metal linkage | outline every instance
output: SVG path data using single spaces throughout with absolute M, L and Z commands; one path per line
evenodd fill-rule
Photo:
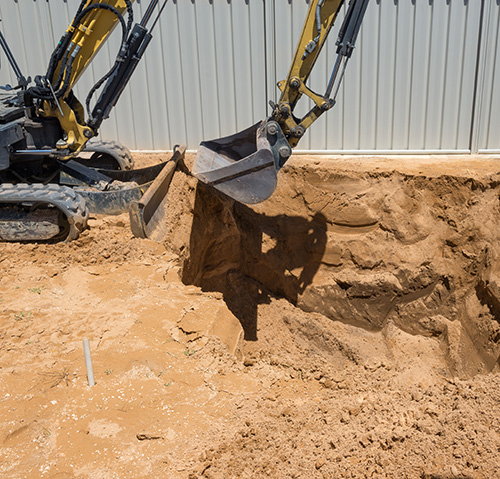
M 9 47 L 4 35 L 0 31 L 0 45 L 4 52 L 16 76 L 18 83 L 17 88 L 21 88 L 21 89 L 25 90 L 28 84 L 31 80 L 30 78 L 26 79 L 22 73 L 18 65 L 12 52 Z M 9 90 L 12 88 L 5 88 Z

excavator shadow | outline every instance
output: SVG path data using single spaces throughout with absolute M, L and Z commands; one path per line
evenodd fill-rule
M 221 292 L 228 307 L 241 323 L 247 340 L 257 340 L 259 306 L 268 303 L 274 298 L 284 298 L 295 305 L 300 294 L 311 284 L 321 263 L 327 242 L 327 219 L 320 213 L 308 217 L 266 213 L 266 203 L 254 209 L 229 199 L 200 182 L 197 187 L 190 241 L 190 248 L 183 267 L 182 280 L 185 284 L 194 284 L 206 291 Z M 276 201 L 272 207 L 276 211 Z

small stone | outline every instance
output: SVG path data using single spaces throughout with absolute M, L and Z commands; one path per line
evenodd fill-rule
M 372 361 L 365 364 L 364 366 L 366 370 L 373 372 L 382 367 L 383 367 L 383 363 L 380 361 L 376 360 L 372 360 Z
M 361 445 L 365 448 L 369 446 L 371 442 L 368 437 L 368 435 L 363 435 L 360 439 L 359 441 Z
M 334 387 L 334 383 L 331 379 L 325 378 L 325 379 L 322 384 L 323 384 L 324 387 L 328 389 L 332 389 Z
M 315 468 L 318 470 L 325 465 L 325 460 L 321 459 L 317 461 L 315 465 Z
M 334 373 L 334 374 L 330 376 L 331 380 L 335 382 L 335 383 L 339 383 L 343 381 L 345 379 L 342 374 L 338 373 Z
M 463 249 L 462 252 L 463 256 L 467 258 L 468 259 L 476 259 L 477 257 L 477 255 L 476 254 L 465 249 Z
M 375 457 L 375 462 L 378 466 L 382 467 L 386 467 L 388 465 L 388 461 L 383 455 L 379 454 Z
M 400 427 L 396 427 L 392 432 L 392 434 L 391 438 L 393 442 L 401 442 L 405 440 L 406 436 L 404 429 Z
M 423 396 L 422 392 L 418 390 L 413 390 L 411 394 L 412 400 L 418 402 L 422 400 Z
M 348 411 L 351 416 L 357 416 L 361 411 L 361 406 L 359 405 L 354 405 L 356 406 L 352 406 L 348 407 Z
M 348 423 L 350 419 L 349 414 L 347 411 L 343 411 L 341 415 L 340 420 L 341 422 L 346 424 Z
M 291 416 L 293 412 L 292 408 L 288 406 L 282 410 L 281 415 L 286 417 L 287 416 Z

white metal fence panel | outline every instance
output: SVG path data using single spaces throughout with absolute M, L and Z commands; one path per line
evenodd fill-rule
M 478 40 L 481 14 L 481 0 L 461 2 L 399 0 L 395 1 L 372 0 L 368 8 L 356 49 L 348 66 L 344 83 L 335 108 L 319 120 L 320 126 L 313 126 L 298 148 L 340 151 L 469 150 L 475 82 Z M 291 58 L 292 44 L 298 39 L 295 29 L 298 19 L 304 19 L 305 0 L 295 3 L 291 9 L 288 0 L 274 0 L 282 19 L 276 27 L 276 50 L 283 53 L 277 64 L 278 76 L 284 77 Z M 323 92 L 335 58 L 335 29 L 332 39 L 320 58 L 318 68 L 311 77 L 310 86 L 316 91 Z
M 476 115 L 476 127 L 474 131 L 473 146 L 480 152 L 500 152 L 500 117 L 499 113 L 500 101 L 500 0 L 487 0 L 485 7 L 485 16 L 478 86 L 478 95 Z
M 468 151 L 471 147 L 471 135 L 475 110 L 475 140 L 478 150 L 500 149 L 499 120 L 495 107 L 500 101 L 500 82 L 496 81 L 500 72 L 500 0 L 484 0 L 488 22 L 482 33 L 488 36 L 483 42 L 484 59 L 480 101 L 475 99 L 482 0 L 447 1 L 443 0 L 371 0 L 359 40 L 334 109 L 316 123 L 299 145 L 299 149 L 335 151 Z M 157 27 L 147 53 L 111 116 L 102 126 L 102 136 L 117 139 L 133 149 L 169 149 L 180 142 L 195 150 L 200 141 L 232 134 L 264 118 L 269 112 L 268 101 L 279 97 L 276 82 L 286 77 L 309 2 L 304 0 L 170 0 Z M 31 75 L 44 73 L 51 51 L 72 19 L 80 0 L 3 0 L 0 4 L 1 28 L 10 44 L 23 72 Z M 116 31 L 81 80 L 76 92 L 82 103 L 89 89 L 110 67 L 119 45 L 119 35 Z M 338 22 L 309 82 L 313 91 L 324 92 L 335 58 L 335 40 L 342 18 Z M 0 84 L 15 81 L 2 53 Z M 147 0 L 136 0 L 134 8 L 137 19 L 146 8 Z M 306 99 L 298 111 L 305 112 L 310 104 Z

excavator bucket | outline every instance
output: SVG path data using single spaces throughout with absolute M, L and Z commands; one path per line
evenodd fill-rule
M 216 140 L 202 142 L 194 162 L 193 173 L 199 180 L 212 186 L 233 199 L 246 204 L 257 204 L 269 198 L 277 187 L 277 172 L 291 155 L 292 151 L 278 123 L 270 119 L 266 119 L 239 133 Z

